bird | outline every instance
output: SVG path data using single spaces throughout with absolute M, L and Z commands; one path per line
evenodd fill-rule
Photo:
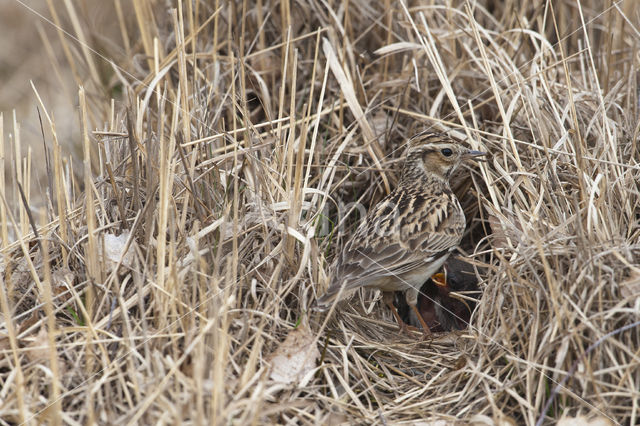
M 359 288 L 376 289 L 381 290 L 383 301 L 391 310 L 401 330 L 405 332 L 412 329 L 400 317 L 393 303 L 395 291 L 405 291 L 406 302 L 420 320 L 425 336 L 430 334 L 429 328 L 417 309 L 418 295 L 422 284 L 439 270 L 450 254 L 461 241 L 466 225 L 464 211 L 449 185 L 450 176 L 464 161 L 484 157 L 486 153 L 465 148 L 447 134 L 424 132 L 410 139 L 401 172 L 401 176 L 396 188 L 369 211 L 365 218 L 334 260 L 329 270 L 329 285 L 326 293 L 316 300 L 315 310 L 323 312 L 339 301 L 347 298 Z
M 420 291 L 417 307 L 420 314 L 432 332 L 461 330 L 467 327 L 478 300 L 480 291 L 474 265 L 452 254 L 443 265 L 442 272 L 438 272 L 425 282 Z M 398 309 L 402 318 L 408 318 L 408 323 L 414 326 L 420 326 L 419 319 L 413 311 L 409 311 L 408 306 L 400 304 Z M 462 297 L 454 293 L 464 294 L 466 298 Z

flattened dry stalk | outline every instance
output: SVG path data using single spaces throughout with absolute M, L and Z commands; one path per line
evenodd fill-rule
M 0 258 L 0 398 L 0 417 L 10 423 L 38 422 L 189 423 L 321 424 L 338 423 L 488 422 L 534 425 L 578 414 L 632 424 L 639 416 L 638 326 L 640 267 L 640 168 L 637 71 L 640 20 L 629 2 L 610 4 L 596 0 L 548 2 L 537 9 L 524 0 L 432 2 L 307 1 L 175 2 L 175 10 L 150 0 L 105 2 L 98 11 L 77 0 L 65 0 L 63 8 L 48 0 L 53 28 L 43 23 L 44 48 L 64 89 L 66 75 L 84 88 L 63 95 L 80 101 L 77 148 L 66 145 L 70 137 L 56 126 L 57 106 L 36 78 L 32 86 L 43 121 L 45 145 L 52 155 L 51 179 L 45 174 L 40 131 L 33 150 L 26 145 L 38 123 L 24 123 L 17 112 L 6 122 L 0 112 Z M 369 291 L 360 291 L 326 315 L 307 311 L 329 282 L 329 265 L 365 215 L 396 183 L 407 140 L 422 130 L 446 132 L 470 149 L 490 152 L 488 160 L 451 176 L 451 185 L 465 212 L 468 225 L 459 248 L 479 274 L 481 295 L 467 329 L 435 334 L 432 340 L 398 334 L 392 315 Z M 273 355 L 302 329 L 321 353 L 317 369 L 307 368 L 288 385 L 271 379 Z M 38 187 L 50 188 L 52 222 L 29 225 L 29 212 L 42 211 Z M 118 260 L 106 262 L 107 241 L 128 241 Z M 97 15 L 111 17 L 112 32 L 92 23 Z M 473 306 L 476 294 L 460 291 L 460 306 Z M 56 349 L 38 357 L 39 342 Z
M 0 111 L 0 183 L 0 187 L 4 193 L 6 188 L 5 177 L 5 152 L 4 129 L 4 115 Z M 6 207 L 4 203 L 0 203 L 0 237 L 2 240 L 2 248 L 5 250 L 9 243 L 8 230 L 8 225 Z

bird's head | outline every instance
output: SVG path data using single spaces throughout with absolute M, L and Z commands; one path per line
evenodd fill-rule
M 470 159 L 476 159 L 487 154 L 483 152 L 471 150 L 460 145 L 447 135 L 436 133 L 425 133 L 412 138 L 409 142 L 409 147 L 403 170 L 403 179 L 418 179 L 422 177 L 435 178 L 448 182 L 449 178 L 455 169 L 463 162 Z

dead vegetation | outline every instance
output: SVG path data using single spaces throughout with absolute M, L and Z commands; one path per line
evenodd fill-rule
M 71 161 L 56 133 L 55 113 L 33 88 L 42 114 L 47 163 L 32 165 L 21 148 L 17 125 L 5 119 L 0 179 L 17 176 L 14 184 L 3 180 L 0 351 L 0 417 L 2 423 L 203 423 L 394 424 L 427 419 L 495 424 L 533 424 L 581 415 L 632 425 L 639 419 L 640 357 L 640 245 L 640 160 L 638 112 L 639 12 L 632 1 L 508 1 L 324 2 L 314 1 L 176 2 L 171 9 L 159 1 L 114 2 L 113 23 L 122 36 L 92 50 L 101 39 L 83 19 L 84 1 L 50 12 L 69 20 L 65 59 L 76 69 L 83 162 Z M 329 318 L 308 311 L 313 300 L 325 290 L 327 265 L 357 224 L 361 213 L 354 203 L 370 206 L 397 182 L 396 166 L 408 137 L 424 129 L 447 132 L 492 155 L 489 161 L 453 179 L 470 225 L 460 250 L 484 268 L 480 284 L 483 294 L 468 331 L 437 335 L 431 342 L 398 334 L 389 312 L 364 292 Z M 274 380 L 269 368 L 292 350 L 318 361 L 286 383 Z M 46 172 L 48 208 L 27 212 L 31 175 Z

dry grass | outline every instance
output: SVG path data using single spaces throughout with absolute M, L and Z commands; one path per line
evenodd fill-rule
M 0 423 L 212 423 L 391 424 L 428 419 L 503 424 L 533 424 L 582 415 L 603 417 L 620 424 L 636 424 L 640 414 L 640 168 L 638 83 L 640 18 L 632 0 L 425 2 L 311 1 L 179 2 L 168 12 L 163 2 L 136 0 L 111 23 L 123 33 L 94 52 L 99 37 L 82 18 L 83 2 L 50 3 L 68 31 L 84 43 L 66 37 L 67 60 L 83 82 L 78 94 L 83 165 L 65 158 L 46 97 L 40 101 L 48 161 L 45 166 L 24 160 L 18 135 L 0 141 L 3 172 L 25 188 L 25 203 L 17 186 L 0 181 L 3 267 L 0 296 Z M 482 298 L 467 331 L 439 335 L 431 342 L 398 334 L 388 311 L 364 292 L 329 318 L 308 311 L 311 302 L 325 290 L 328 264 L 359 221 L 359 210 L 344 208 L 356 201 L 368 206 L 381 198 L 397 182 L 396 164 L 407 138 L 423 129 L 447 131 L 492 154 L 488 162 L 458 175 L 454 182 L 467 213 L 469 231 L 460 249 L 486 269 L 481 278 Z M 269 380 L 269 356 L 295 327 L 310 331 L 323 357 L 301 384 L 286 385 Z M 48 183 L 48 208 L 28 212 L 30 179 L 43 169 Z M 111 261 L 105 260 L 115 235 L 127 246 Z M 16 126 L 4 118 L 5 130 Z

